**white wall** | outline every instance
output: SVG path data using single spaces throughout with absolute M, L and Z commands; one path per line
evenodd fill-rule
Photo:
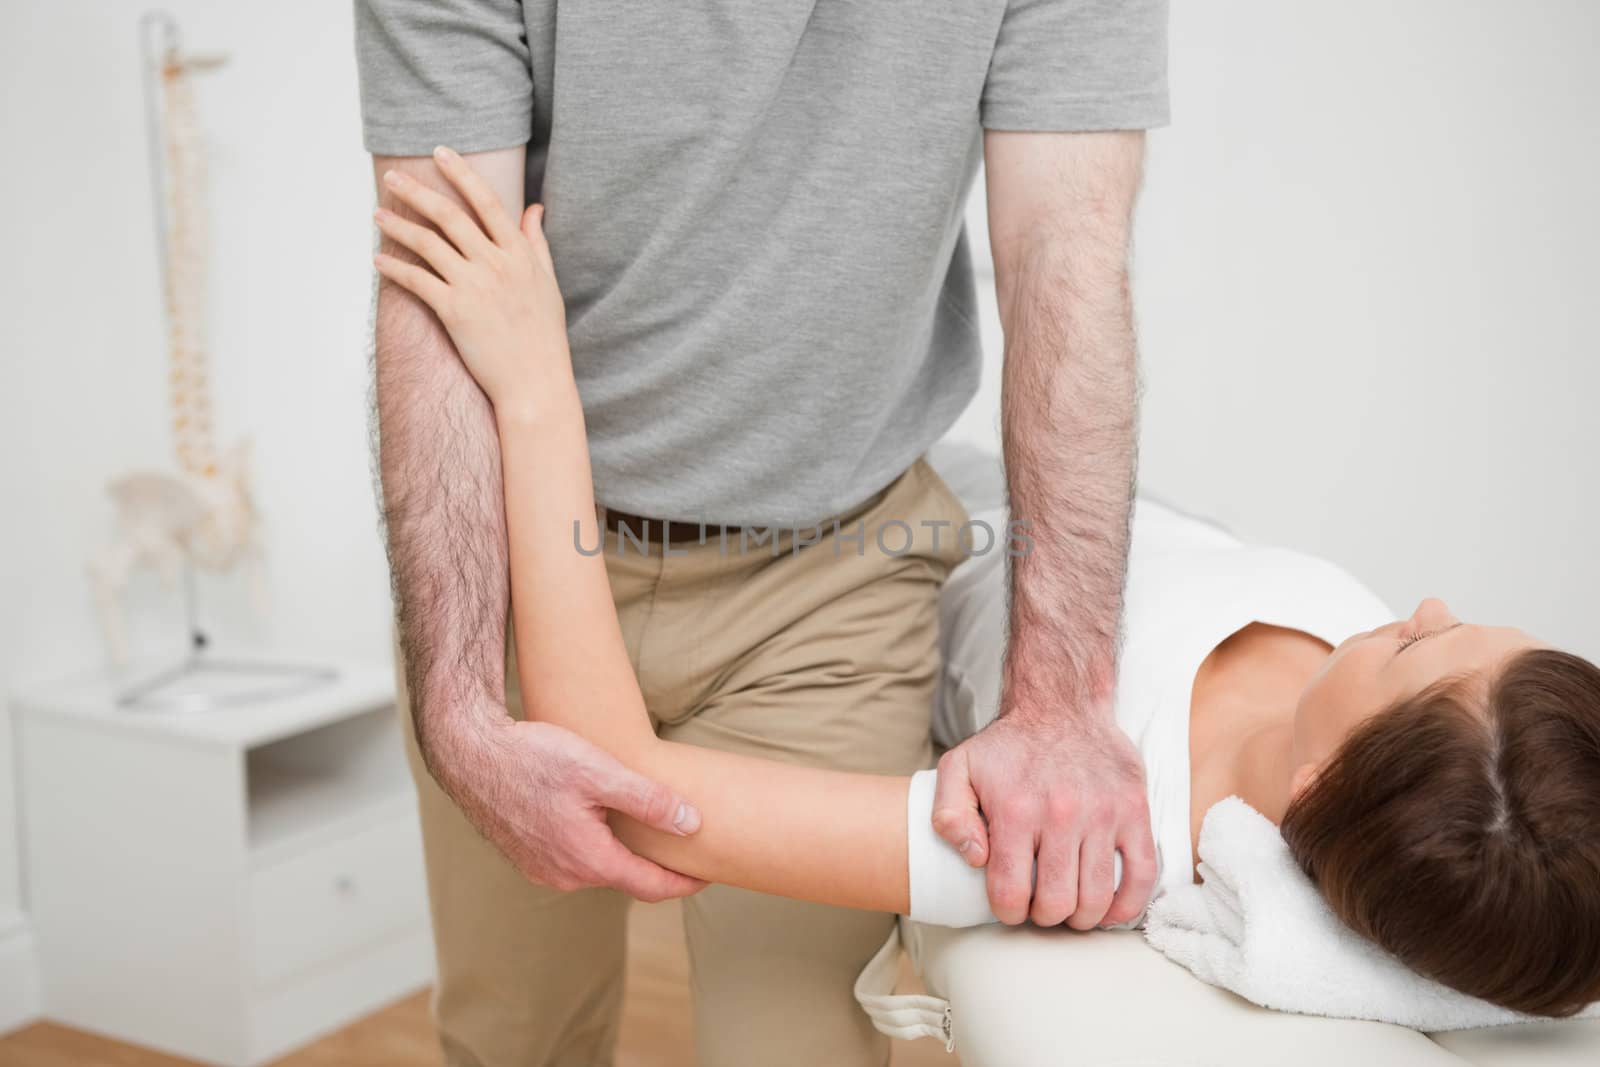
M 1137 239 L 1137 297 L 1146 383 L 1140 467 L 1145 488 L 1253 536 L 1325 554 L 1364 577 L 1397 611 L 1408 612 L 1422 596 L 1442 595 L 1462 617 L 1516 625 L 1591 657 L 1600 657 L 1600 556 L 1593 550 L 1600 521 L 1600 427 L 1600 319 L 1593 310 L 1600 281 L 1600 204 L 1593 175 L 1600 169 L 1600 67 L 1594 63 L 1600 7 L 1584 0 L 1418 0 L 1317 5 L 1255 0 L 1176 1 L 1172 17 L 1173 126 L 1154 135 Z M 961 424 L 963 435 L 992 440 L 998 374 L 992 358 L 983 399 Z
M 1600 163 L 1600 76 L 1587 53 L 1600 33 L 1600 10 L 1582 0 L 1422 0 L 1316 5 L 1180 0 L 1173 15 L 1174 127 L 1155 136 L 1139 235 L 1139 304 L 1146 372 L 1142 469 L 1149 488 L 1249 533 L 1331 555 L 1366 578 L 1399 609 L 1439 592 L 1466 615 L 1514 622 L 1591 656 L 1600 656 L 1600 562 L 1593 551 L 1600 438 L 1589 409 L 1600 387 L 1600 328 L 1592 312 L 1600 218 L 1591 179 Z M 348 5 L 299 0 L 256 4 L 172 1 L 194 46 L 231 51 L 235 61 L 203 86 L 204 113 L 214 140 L 214 346 L 222 434 L 255 436 L 275 595 L 267 618 L 253 622 L 239 583 L 208 583 L 205 596 L 220 636 L 372 658 L 387 654 L 387 596 L 368 478 L 365 420 L 369 176 L 359 142 Z M 0 8 L 0 142 L 9 148 L 0 176 L 6 254 L 0 258 L 0 692 L 101 660 L 81 563 L 107 533 L 103 480 L 129 467 L 170 462 L 161 383 L 163 345 L 135 54 L 134 6 L 108 1 L 13 0 Z M 0 1023 L 26 1007 L 5 978 L 7 937 L 24 930 L 6 735 L 0 732 L 0 1000 Z M 997 343 L 983 394 L 960 428 L 965 435 L 993 439 Z M 139 617 L 160 622 L 170 602 L 149 582 L 134 597 Z

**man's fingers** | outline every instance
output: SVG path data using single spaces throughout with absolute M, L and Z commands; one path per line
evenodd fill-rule
M 650 903 L 691 895 L 706 886 L 705 882 L 663 867 L 634 853 L 612 836 L 596 866 L 595 875 L 598 881 L 643 902 Z
M 1099 924 L 1105 916 L 1113 898 L 1115 879 L 1115 857 L 1114 840 L 1107 830 L 1096 828 L 1084 836 L 1079 854 L 1078 867 L 1078 904 L 1067 919 L 1068 925 L 1077 930 L 1090 930 Z
M 699 829 L 701 820 L 697 809 L 665 786 L 619 765 L 606 779 L 598 799 L 604 806 L 660 831 L 687 837 Z
M 1116 846 L 1123 856 L 1122 879 L 1102 923 L 1106 925 L 1118 925 L 1136 918 L 1146 907 L 1159 874 L 1159 867 L 1147 811 L 1141 807 L 1138 820 L 1125 827 Z
M 1079 833 L 1074 826 L 1064 825 L 1057 827 L 1048 827 L 1040 842 L 1037 857 L 1037 866 L 1029 917 L 1037 926 L 1048 927 L 1060 925 L 1077 909 L 1079 893 Z
M 991 909 L 999 920 L 1008 925 L 1017 925 L 1027 918 L 1032 896 L 1035 853 L 1034 827 L 1024 819 L 992 820 L 989 830 L 990 854 L 987 866 L 986 885 Z
M 981 867 L 987 862 L 989 853 L 989 837 L 976 794 L 971 783 L 964 751 L 957 747 L 940 759 L 936 781 L 932 817 L 933 828 L 940 837 L 959 851 L 971 867 Z

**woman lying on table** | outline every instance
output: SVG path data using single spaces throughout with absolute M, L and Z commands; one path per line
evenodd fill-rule
M 1156 892 L 1194 878 L 1193 846 L 1205 811 L 1234 794 L 1279 825 L 1291 851 L 1341 919 L 1422 973 L 1466 993 L 1526 1012 L 1559 1017 L 1600 998 L 1600 669 L 1514 629 L 1463 623 L 1431 598 L 1398 622 L 1366 588 L 1335 566 L 1291 551 L 1244 544 L 1213 526 L 1142 501 L 1133 520 L 1116 717 L 1145 757 L 1153 827 L 1162 869 Z M 380 210 L 379 228 L 427 266 L 379 255 L 377 269 L 437 312 L 495 411 L 502 449 L 515 641 L 529 719 L 570 729 L 698 805 L 700 829 L 682 837 L 613 815 L 617 836 L 642 856 L 697 878 L 828 904 L 900 913 L 953 925 L 993 922 L 983 897 L 984 827 L 976 813 L 939 811 L 937 818 L 973 821 L 965 858 L 933 834 L 933 771 L 905 779 L 810 769 L 662 741 L 653 733 L 614 612 L 603 558 L 576 549 L 599 538 L 584 425 L 565 334 L 565 314 L 536 204 L 517 225 L 460 157 L 442 152 L 438 162 L 477 218 L 413 180 L 395 191 L 438 231 Z M 947 745 L 985 726 L 999 705 L 998 642 L 1006 620 L 1004 551 L 974 557 L 953 575 L 943 598 L 948 673 L 935 720 Z M 1106 924 L 1137 918 L 1129 897 L 1114 900 Z

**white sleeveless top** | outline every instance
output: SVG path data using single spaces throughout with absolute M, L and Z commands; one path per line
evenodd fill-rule
M 1201 663 L 1224 639 L 1253 622 L 1300 630 L 1335 646 L 1350 635 L 1394 620 L 1394 614 L 1375 594 L 1335 564 L 1294 551 L 1246 543 L 1220 527 L 1142 498 L 1133 515 L 1115 706 L 1115 720 L 1136 745 L 1144 760 L 1153 833 L 1162 864 L 1156 894 L 1191 881 L 1189 719 L 1193 682 Z M 944 670 L 933 713 L 934 737 L 950 748 L 991 722 L 998 709 L 1007 614 L 1007 579 L 1005 554 L 998 549 L 968 560 L 953 572 L 941 597 L 940 616 Z M 995 921 L 988 907 L 983 870 L 974 870 L 930 829 L 935 772 L 925 770 L 914 778 L 908 805 L 912 919 L 959 927 Z M 1002 510 L 974 515 L 1002 532 L 1008 518 Z

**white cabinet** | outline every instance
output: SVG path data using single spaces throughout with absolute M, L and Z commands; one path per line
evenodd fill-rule
M 129 711 L 116 707 L 116 679 L 94 677 L 19 694 L 14 704 L 28 902 L 38 939 L 44 1014 L 55 1021 L 207 1061 L 231 1065 L 257 1065 L 429 982 L 433 967 L 418 823 L 388 669 L 343 665 L 336 681 L 291 697 L 204 713 Z

